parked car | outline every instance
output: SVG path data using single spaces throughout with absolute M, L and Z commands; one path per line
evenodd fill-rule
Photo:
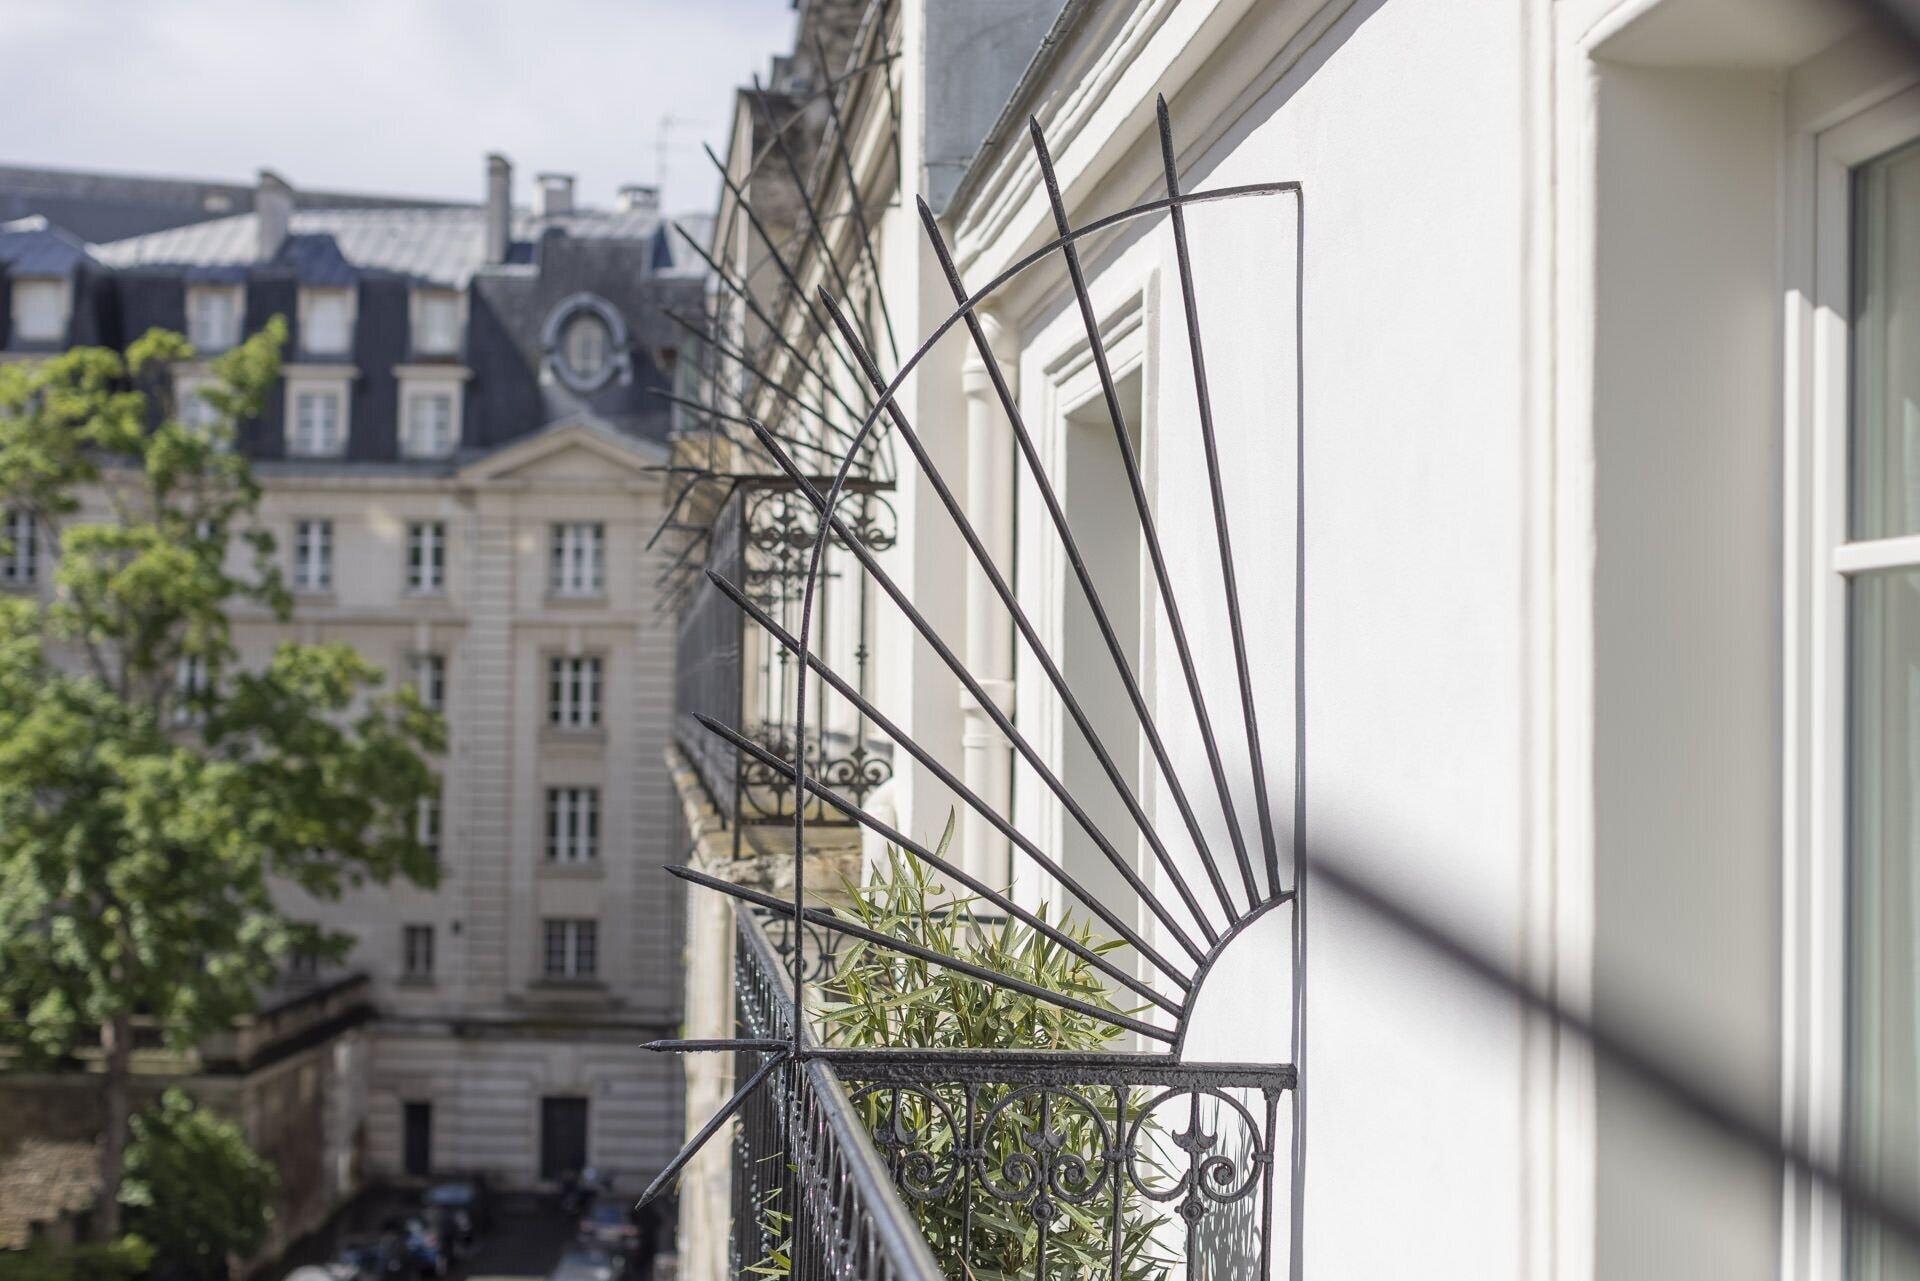
M 492 1222 L 490 1198 L 484 1181 L 477 1176 L 435 1183 L 422 1194 L 422 1212 L 451 1252 L 460 1256 L 471 1254 L 481 1236 L 491 1230 Z
M 624 1255 L 635 1248 L 639 1241 L 639 1228 L 631 1216 L 628 1204 L 622 1199 L 602 1196 L 596 1199 L 588 1206 L 579 1221 L 577 1229 L 578 1239 L 581 1243 Z
M 412 1270 L 412 1262 L 400 1238 L 384 1233 L 378 1237 L 350 1239 L 342 1243 L 333 1260 L 326 1265 L 326 1271 L 337 1281 L 403 1281 Z
M 417 1276 L 444 1277 L 448 1271 L 451 1263 L 449 1254 L 438 1233 L 428 1221 L 416 1214 L 402 1218 L 388 1220 L 383 1226 L 381 1238 L 384 1249 L 406 1261 Z M 390 1263 L 383 1274 L 391 1278 L 395 1273 Z
M 626 1273 L 628 1263 L 621 1253 L 593 1247 L 571 1249 L 563 1255 L 549 1277 L 548 1281 L 622 1281 Z

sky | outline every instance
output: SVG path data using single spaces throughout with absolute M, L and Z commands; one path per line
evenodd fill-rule
M 266 166 L 300 187 L 479 201 L 486 152 L 499 151 L 513 161 L 516 202 L 529 202 L 538 171 L 574 173 L 580 201 L 607 206 L 622 183 L 659 181 L 664 158 L 663 206 L 672 214 L 710 210 L 719 186 L 699 144 L 721 149 L 734 91 L 792 39 L 791 0 L 6 0 L 0 20 L 8 67 L 0 97 L 0 162 L 246 182 Z

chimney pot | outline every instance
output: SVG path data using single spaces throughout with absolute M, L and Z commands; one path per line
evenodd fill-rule
M 548 172 L 537 175 L 535 216 L 548 217 L 573 213 L 574 175 Z
M 620 187 L 617 194 L 617 207 L 620 212 L 627 213 L 644 212 L 657 213 L 660 206 L 659 190 L 657 186 L 649 184 L 628 184 Z
M 491 152 L 486 158 L 485 245 L 485 261 L 490 264 L 505 263 L 511 234 L 511 204 L 512 166 L 505 156 Z
M 269 169 L 258 170 L 254 208 L 257 231 L 256 258 L 262 261 L 270 261 L 276 256 L 288 236 L 294 200 L 293 189 L 284 179 Z

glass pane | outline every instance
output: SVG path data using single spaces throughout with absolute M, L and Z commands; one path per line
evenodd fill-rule
M 1860 167 L 1855 176 L 1855 220 L 1852 485 L 1852 533 L 1857 539 L 1920 533 L 1920 144 L 1914 144 Z
M 1850 771 L 1851 802 L 1850 865 L 1850 1147 L 1857 1170 L 1899 1204 L 1920 1199 L 1920 570 L 1898 570 L 1860 576 L 1850 588 Z M 1863 1221 L 1853 1234 L 1850 1276 L 1861 1281 L 1920 1281 L 1920 1252 L 1899 1247 Z

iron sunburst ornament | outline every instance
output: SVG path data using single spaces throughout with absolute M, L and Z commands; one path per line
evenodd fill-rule
M 1137 973 L 871 811 L 803 747 L 786 754 L 709 715 L 698 719 L 757 769 L 778 776 L 794 798 L 792 897 L 777 897 L 680 865 L 668 871 L 790 922 L 791 1034 L 654 1042 L 655 1050 L 757 1054 L 762 1060 L 649 1187 L 642 1203 L 668 1188 L 689 1159 L 779 1073 L 822 1059 L 866 1095 L 891 1091 L 889 1122 L 877 1136 L 905 1196 L 922 1201 L 967 1176 L 1000 1201 L 1022 1203 L 1044 1232 L 1064 1203 L 1120 1202 L 1129 1189 L 1180 1216 L 1192 1236 L 1214 1210 L 1243 1204 L 1264 1277 L 1271 1274 L 1275 1238 L 1291 1244 L 1292 1274 L 1299 1272 L 1305 931 L 1304 440 L 1299 254 L 1304 241 L 1304 198 L 1299 182 L 1266 182 L 1183 193 L 1165 100 L 1157 111 L 1166 195 L 1076 226 L 1071 222 L 1039 122 L 1031 122 L 1032 142 L 1058 235 L 970 293 L 929 207 L 918 209 L 956 308 L 888 377 L 841 302 L 823 288 L 806 311 L 872 394 L 855 431 L 834 433 L 841 448 L 830 477 L 802 461 L 799 443 L 743 412 L 714 415 L 742 426 L 812 510 L 797 628 L 775 617 L 748 584 L 710 573 L 713 585 L 794 661 L 793 743 L 805 745 L 810 679 L 821 681 L 1134 952 Z M 1206 360 L 1186 215 L 1197 204 L 1280 196 L 1296 202 L 1294 320 L 1293 809 L 1285 850 L 1271 799 Z M 1074 523 L 990 346 L 978 309 L 1017 276 L 1055 260 L 1064 263 L 1131 498 L 1138 536 L 1204 760 L 1207 787 L 1188 788 L 1077 538 Z M 962 326 L 982 360 L 1025 472 L 1111 660 L 1142 745 L 1177 818 L 1161 830 L 1003 572 L 896 398 L 902 385 L 940 339 Z M 952 523 L 1044 681 L 1138 830 L 1138 869 L 1085 803 L 882 564 L 868 532 L 841 507 L 882 432 L 901 443 Z M 1080 248 L 1089 236 L 1162 215 L 1173 239 L 1218 573 L 1174 580 L 1088 285 Z M 1112 868 L 1131 903 L 1096 892 L 1071 874 L 1063 858 L 1015 824 L 818 652 L 816 596 L 829 543 L 844 549 L 984 712 L 1032 776 Z M 815 1044 L 806 1029 L 806 970 L 797 941 L 810 932 L 842 936 L 1094 1019 L 1162 1049 L 1067 1055 L 1021 1048 L 936 1051 L 836 1048 Z M 806 902 L 808 810 L 849 819 L 1091 967 L 1136 1008 L 1126 1012 L 952 957 Z M 1254 1064 L 1201 1062 L 1189 1042 L 1197 1004 L 1216 965 L 1243 935 L 1289 904 L 1292 968 L 1287 1060 Z M 1210 706 L 1181 601 L 1205 589 L 1209 609 L 1226 620 L 1237 705 L 1222 720 Z M 1037 1100 L 1042 1123 L 1019 1135 L 1022 1159 L 989 1168 L 984 1140 L 1014 1095 Z M 898 1100 L 904 1090 L 954 1136 L 945 1164 L 913 1159 Z M 1143 1126 L 1160 1112 L 1159 1146 L 1182 1167 L 1152 1178 L 1143 1171 Z M 1103 1137 L 1096 1161 L 1068 1149 L 1060 1135 L 1070 1113 Z M 1285 1226 L 1276 1222 L 1276 1175 L 1291 1170 Z M 1245 823 L 1234 783 L 1243 772 L 1254 816 Z M 1223 751 L 1222 727 L 1236 718 L 1244 743 Z M 1079 1089 L 1112 1088 L 1112 1102 L 1094 1106 Z M 1290 1109 L 1284 1158 L 1278 1118 L 1283 1100 Z M 1009 1094 L 981 1096 L 978 1082 L 1002 1083 Z M 1229 1128 L 1244 1148 L 1230 1153 Z

